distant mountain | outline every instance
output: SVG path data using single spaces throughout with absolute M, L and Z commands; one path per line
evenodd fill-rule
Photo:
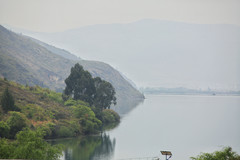
M 178 22 L 146 19 L 135 22 L 126 24 L 103 24 L 88 26 L 56 33 L 30 33 L 22 32 L 54 45 L 59 46 L 70 51 L 75 54 L 90 59 L 95 59 L 115 65 L 125 74 L 126 72 L 130 77 L 138 86 L 157 86 L 170 87 L 183 86 L 189 88 L 205 88 L 209 87 L 219 89 L 231 89 L 240 90 L 240 27 L 235 25 L 217 24 L 193 24 Z
M 47 87 L 54 90 L 58 91 L 62 91 L 65 86 L 64 81 L 69 74 L 71 68 L 74 64 L 78 62 L 87 70 L 94 76 L 98 76 L 112 83 L 116 91 L 118 106 L 114 108 L 120 113 L 130 109 L 143 100 L 144 96 L 127 82 L 120 74 L 120 73 L 113 68 L 109 65 L 101 62 L 80 60 L 79 58 L 74 59 L 75 56 L 64 50 L 51 46 L 39 41 L 12 32 L 1 26 L 0 27 L 0 76 L 5 77 L 10 80 L 13 80 L 22 84 L 34 85 L 38 85 L 43 87 Z
M 151 87 L 147 87 L 145 88 L 140 88 L 140 91 L 145 94 L 154 94 L 159 95 L 157 94 L 170 95 L 217 95 L 240 95 L 240 91 L 226 91 L 212 90 L 209 88 L 206 90 L 192 89 L 181 87 L 173 88 L 155 87 L 156 88 Z

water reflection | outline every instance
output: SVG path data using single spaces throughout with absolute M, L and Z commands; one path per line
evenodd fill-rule
M 63 151 L 63 155 L 60 160 L 112 160 L 114 157 L 115 148 L 116 142 L 115 138 L 111 139 L 109 135 L 105 133 L 100 134 L 102 135 L 95 136 L 91 136 L 72 138 L 61 139 L 53 140 L 49 142 L 53 145 L 56 144 L 62 144 L 65 146 Z M 143 99 L 134 99 L 130 101 L 120 101 L 116 107 L 115 105 L 112 109 L 116 111 L 122 116 L 126 115 L 144 101 Z M 117 128 L 116 124 L 112 125 L 114 126 L 105 126 L 104 129 L 106 131 L 110 130 L 113 128 Z
M 101 160 L 101 159 L 105 160 L 112 159 L 115 148 L 116 142 L 115 137 L 112 141 L 109 136 L 110 135 L 104 134 L 101 137 L 101 141 L 100 145 L 96 147 L 93 153 L 90 157 L 91 160 Z
M 240 129 L 239 123 L 240 119 L 240 106 L 240 97 L 236 96 L 232 97 L 228 96 L 176 96 L 152 95 L 147 97 L 144 103 L 135 108 L 133 112 L 127 114 L 121 121 L 120 125 L 112 130 L 108 131 L 105 130 L 106 134 L 81 138 L 75 138 L 58 140 L 56 143 L 65 145 L 64 155 L 63 160 L 101 160 L 124 159 L 135 157 L 151 157 L 160 156 L 160 150 L 170 150 L 175 155 L 170 159 L 187 160 L 192 156 L 196 156 L 201 152 L 212 152 L 216 150 L 220 150 L 222 147 L 218 148 L 218 146 L 230 146 L 235 150 L 240 151 L 239 141 Z
M 127 114 L 137 107 L 139 105 L 143 103 L 144 101 L 144 99 L 125 99 L 123 100 L 119 99 L 117 104 L 116 106 L 112 106 L 111 109 L 115 110 L 119 115 L 120 113 L 120 116 L 123 116 Z
M 65 147 L 63 151 L 63 155 L 62 160 L 80 160 L 78 159 L 85 160 L 107 160 L 112 159 L 114 153 L 116 141 L 115 139 L 110 139 L 110 136 L 105 133 L 102 134 L 98 136 L 91 136 L 74 138 L 64 139 L 60 139 L 52 141 L 49 143 L 56 144 L 63 144 Z

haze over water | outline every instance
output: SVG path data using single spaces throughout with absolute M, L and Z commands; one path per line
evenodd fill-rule
M 101 144 L 91 153 L 89 159 L 122 159 L 146 157 L 159 157 L 164 160 L 164 158 L 160 153 L 161 150 L 170 150 L 173 154 L 172 160 L 188 160 L 191 156 L 195 156 L 203 152 L 212 152 L 217 150 L 221 150 L 224 146 L 231 146 L 239 155 L 240 151 L 240 128 L 239 124 L 240 118 L 240 96 L 177 96 L 151 95 L 147 95 L 145 101 L 129 113 L 123 117 L 119 126 L 112 130 L 106 132 L 107 138 L 105 137 Z M 81 145 L 77 150 L 72 148 L 71 152 L 72 156 L 68 156 L 68 160 L 78 159 L 74 153 L 84 149 L 84 145 Z M 90 136 L 91 141 L 86 142 L 93 142 Z M 71 149 L 69 145 L 67 149 Z
M 114 0 L 70 1 L 60 0 L 43 1 L 35 0 L 0 0 L 0 19 L 1 25 L 11 26 L 13 31 L 33 37 L 56 47 L 67 50 L 85 60 L 91 60 L 102 61 L 109 64 L 124 74 L 139 87 L 162 87 L 171 88 L 182 87 L 201 90 L 240 91 L 240 38 L 240 1 L 236 0 L 181 0 L 173 0 L 169 1 L 163 0 Z M 158 157 L 165 158 L 159 154 L 161 150 L 171 150 L 174 156 L 169 160 L 186 160 L 203 152 L 211 152 L 222 149 L 223 146 L 229 146 L 240 155 L 240 96 L 179 96 L 147 95 L 145 101 L 129 113 L 123 116 L 119 126 L 110 131 L 106 131 L 100 136 L 92 136 L 64 139 L 60 139 L 52 143 L 61 143 L 66 145 L 63 159 L 68 160 L 114 160 L 143 157 Z M 22 48 L 30 47 L 22 44 Z M 39 51 L 36 47 L 31 50 Z M 8 49 L 6 53 L 12 50 Z

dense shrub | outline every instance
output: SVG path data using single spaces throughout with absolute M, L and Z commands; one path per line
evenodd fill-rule
M 1 138 L 0 141 L 0 158 L 5 159 L 14 158 L 14 154 L 13 154 L 16 147 L 15 148 L 15 144 L 10 143 L 7 139 L 3 138 Z
M 78 118 L 82 118 L 84 117 L 90 119 L 94 118 L 95 116 L 94 112 L 89 107 L 81 105 L 77 105 L 79 106 L 72 106 L 71 108 L 75 117 Z
M 35 104 L 29 104 L 27 105 L 22 107 L 22 112 L 25 114 L 27 118 L 32 119 L 36 121 L 41 121 L 48 120 L 50 118 L 54 118 L 53 113 L 51 111 L 47 110 L 46 110 L 43 108 Z
M 81 132 L 80 125 L 78 121 L 76 120 L 61 120 L 60 122 L 54 123 L 50 122 L 42 125 L 38 127 L 46 133 L 44 138 L 56 138 L 73 137 L 79 135 Z
M 78 120 L 75 119 L 75 120 L 68 121 L 68 125 L 74 134 L 74 136 L 79 135 L 81 132 L 81 127 Z
M 102 124 L 102 122 L 96 118 L 90 120 L 86 118 L 82 118 L 81 117 L 80 122 L 82 128 L 82 132 L 85 134 L 88 134 L 97 133 L 99 130 Z
M 81 105 L 77 105 L 79 106 L 72 106 L 71 108 L 73 113 L 76 118 L 78 118 L 82 129 L 82 132 L 85 134 L 96 133 L 100 127 L 101 127 L 102 123 L 99 119 L 96 118 L 94 112 L 89 107 Z
M 6 137 L 4 138 L 7 138 L 9 134 L 10 128 L 6 122 L 2 121 L 0 121 L 0 137 L 2 138 Z
M 120 116 L 114 111 L 110 109 L 105 109 L 104 111 L 103 109 L 102 116 L 102 121 L 104 124 L 115 123 L 119 122 L 120 120 Z
M 55 126 L 57 125 L 51 122 L 49 122 L 47 123 L 42 125 L 37 128 L 40 129 L 46 134 L 44 134 L 44 138 L 53 138 L 53 134 L 55 131 Z
M 40 96 L 41 100 L 44 100 L 46 98 L 47 98 L 54 101 L 59 103 L 63 103 L 62 94 L 60 93 L 55 92 L 50 90 L 51 89 L 45 88 L 43 88 L 39 86 L 29 87 L 28 86 L 24 88 L 31 90 L 29 91 L 33 91 L 33 92 L 38 94 L 42 96 Z
M 86 102 L 79 100 L 68 99 L 68 100 L 64 102 L 64 105 L 67 106 L 74 106 L 81 105 L 88 106 L 90 105 Z
M 62 147 L 60 146 L 52 146 L 46 142 L 43 138 L 44 134 L 45 133 L 40 130 L 32 131 L 28 129 L 19 132 L 16 137 L 16 141 L 8 141 L 5 139 L 0 139 L 0 158 L 5 159 L 27 159 L 46 160 L 57 160 L 61 154 Z
M 74 132 L 72 130 L 65 126 L 60 126 L 59 130 L 57 132 L 57 136 L 60 137 L 71 137 L 75 136 Z
M 20 113 L 21 112 L 12 111 L 8 114 L 10 114 L 9 119 L 8 117 L 7 123 L 10 128 L 9 133 L 9 138 L 14 138 L 16 134 L 20 131 L 25 127 L 27 127 L 27 119 L 24 114 Z
M 213 153 L 203 153 L 196 157 L 191 157 L 192 160 L 240 160 L 240 154 L 239 156 L 236 152 L 232 151 L 232 148 L 231 147 L 227 147 L 225 148 L 221 151 L 217 151 Z

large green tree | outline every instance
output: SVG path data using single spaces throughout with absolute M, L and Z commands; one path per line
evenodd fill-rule
M 196 157 L 191 157 L 192 160 L 240 160 L 240 156 L 235 152 L 231 150 L 233 149 L 231 147 L 227 147 L 223 149 L 224 150 L 213 152 L 215 153 L 203 153 L 199 155 Z
M 87 102 L 91 105 L 93 105 L 101 111 L 104 109 L 109 108 L 112 104 L 116 104 L 115 90 L 111 83 L 108 82 L 101 79 L 100 77 L 92 78 L 91 74 L 87 71 L 85 71 L 81 65 L 77 63 L 74 67 L 71 68 L 71 72 L 69 76 L 65 81 L 66 85 L 66 87 L 64 91 L 64 94 L 76 100 L 81 100 Z
M 110 83 L 106 81 L 100 79 L 102 78 L 97 77 L 95 78 L 94 79 L 94 84 L 96 89 L 96 93 L 94 97 L 94 104 L 95 106 L 100 108 L 101 110 L 106 109 L 110 109 L 110 107 L 112 104 L 116 105 L 115 89 L 114 88 L 111 83 Z
M 71 72 L 69 76 L 65 81 L 66 85 L 66 87 L 64 91 L 64 94 L 69 96 L 76 100 L 82 100 L 89 103 L 91 106 L 93 103 L 93 98 L 96 91 L 94 86 L 94 82 L 92 77 L 90 73 L 89 72 L 84 70 L 82 66 L 78 63 L 74 65 L 76 66 L 71 68 Z

